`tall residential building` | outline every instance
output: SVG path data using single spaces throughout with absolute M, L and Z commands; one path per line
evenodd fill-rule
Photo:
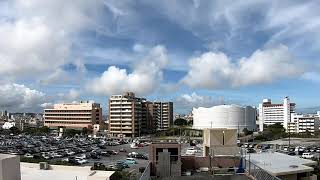
M 80 129 L 86 127 L 86 128 L 90 128 L 94 125 L 103 123 L 102 120 L 102 109 L 99 104 L 87 101 L 82 101 L 79 103 L 71 103 L 55 104 L 53 108 L 51 109 L 45 109 L 44 112 L 44 121 L 45 119 L 44 125 L 53 128 L 63 127 L 67 128 Z
M 155 121 L 156 121 L 156 124 L 157 130 L 165 130 L 169 128 L 173 123 L 173 102 L 152 102 L 156 105 L 157 109 L 157 112 L 158 114 Z
M 286 129 L 288 128 L 288 124 L 290 121 L 292 112 L 293 113 L 295 113 L 295 103 L 291 103 L 289 97 L 286 97 L 283 99 L 283 103 L 279 104 L 272 104 L 271 100 L 269 99 L 264 99 L 262 104 L 259 104 L 259 127 L 260 131 L 263 131 L 263 126 L 266 125 L 271 125 L 277 123 L 281 123 L 284 127 Z
M 132 137 L 140 136 L 143 134 L 147 134 L 155 132 L 157 130 L 164 130 L 170 127 L 173 122 L 173 102 L 150 102 L 143 98 L 136 97 L 134 93 L 128 92 L 122 95 L 112 95 L 109 100 L 109 132 L 114 136 L 123 136 L 121 135 Z
M 131 137 L 140 136 L 143 123 L 142 121 L 143 117 L 143 104 L 146 100 L 142 98 L 135 97 L 135 94 L 131 92 L 128 92 L 122 95 L 112 95 L 109 100 L 109 133 L 115 136 L 122 135 Z

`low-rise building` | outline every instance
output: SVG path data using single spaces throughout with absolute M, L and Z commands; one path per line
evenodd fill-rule
M 44 125 L 49 127 L 50 128 L 60 128 L 60 127 L 76 129 L 88 128 L 92 128 L 94 124 L 101 124 L 102 122 L 102 109 L 99 104 L 87 101 L 82 101 L 79 103 L 71 103 L 55 104 L 53 108 L 51 109 L 45 109 L 44 112 L 44 118 L 45 120 Z
M 245 157 L 247 161 L 246 165 L 249 172 L 254 175 L 262 172 L 263 170 L 271 175 L 279 178 L 285 180 L 316 180 L 318 176 L 311 174 L 314 170 L 313 166 L 317 165 L 317 162 L 311 160 L 303 159 L 299 157 L 294 156 L 290 156 L 286 154 L 274 152 L 268 152 L 266 153 L 254 153 L 246 155 Z M 250 161 L 250 166 L 249 164 Z
M 319 130 L 320 120 L 319 121 L 319 116 L 315 114 L 299 114 L 293 113 L 295 114 L 291 114 L 291 121 L 292 122 L 288 123 L 288 131 L 291 133 L 302 133 L 309 132 L 312 134 Z

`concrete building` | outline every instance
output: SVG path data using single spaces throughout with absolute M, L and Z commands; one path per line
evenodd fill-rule
M 109 132 L 114 136 L 124 136 L 131 137 L 140 136 L 142 127 L 143 115 L 143 103 L 146 102 L 146 99 L 136 97 L 134 93 L 128 92 L 122 95 L 112 95 L 109 100 Z
M 288 124 L 288 132 L 293 133 L 303 133 L 307 131 L 311 133 L 312 134 L 314 134 L 314 132 L 319 130 L 320 120 L 319 121 L 319 116 L 315 114 L 306 114 L 308 115 L 302 114 L 292 113 L 291 116 L 291 120 Z
M 274 152 L 268 152 L 264 153 L 255 153 L 249 154 L 245 156 L 246 160 L 252 163 L 249 167 L 248 163 L 246 168 L 251 170 L 251 174 L 256 174 L 261 172 L 260 168 L 266 172 L 283 180 L 316 180 L 318 176 L 311 174 L 314 170 L 313 166 L 317 165 L 317 162 L 311 160 L 303 159 L 299 157 L 295 156 L 290 156 L 286 154 Z
M 3 154 L 0 154 L 0 180 L 21 180 L 20 167 L 20 160 L 19 156 Z
M 284 127 L 286 129 L 288 128 L 288 124 L 290 121 L 292 112 L 293 113 L 295 113 L 295 103 L 290 102 L 290 100 L 288 96 L 283 99 L 283 103 L 279 104 L 272 104 L 271 100 L 269 99 L 265 99 L 264 98 L 263 103 L 259 104 L 259 130 L 263 132 L 263 126 L 266 125 L 271 125 L 277 123 L 281 123 Z
M 164 177 L 174 177 L 181 176 L 181 145 L 177 143 L 154 143 L 150 145 L 149 150 L 149 158 L 151 165 L 151 176 Z
M 240 156 L 240 150 L 238 146 L 237 145 L 237 129 L 204 129 L 203 132 L 203 156 L 207 157 L 208 156 Z
M 218 128 L 239 129 L 240 133 L 245 127 L 249 130 L 256 130 L 256 109 L 250 106 L 243 107 L 235 105 L 220 105 L 218 106 L 214 106 L 210 108 L 205 108 L 201 107 L 193 109 L 193 128 L 197 129 Z
M 39 164 L 33 163 L 20 163 L 21 169 L 21 176 L 22 180 L 44 180 L 42 179 L 49 180 L 117 180 L 114 176 L 113 178 L 114 171 L 105 171 L 91 170 L 91 166 L 70 166 L 54 165 L 50 165 L 49 164 L 48 169 L 44 170 L 39 168 Z
M 53 108 L 51 109 L 45 109 L 44 112 L 44 118 L 45 120 L 44 125 L 47 126 L 51 128 L 57 128 L 62 127 L 66 128 L 81 129 L 85 127 L 87 128 L 91 128 L 94 126 L 93 125 L 102 123 L 102 109 L 99 104 L 91 102 L 85 101 L 86 102 L 81 101 L 80 103 L 71 103 L 55 104 Z
M 126 92 L 125 94 L 121 95 L 112 95 L 109 100 L 109 132 L 114 136 L 120 136 L 135 137 L 140 136 L 143 134 L 153 133 L 157 130 L 163 130 L 168 129 L 173 122 L 173 102 L 152 102 L 148 101 L 144 98 L 136 97 L 134 93 L 130 92 Z
M 157 126 L 157 130 L 166 130 L 172 126 L 173 122 L 173 102 L 153 102 L 153 104 L 155 104 L 157 108 L 158 114 L 156 121 L 155 119 Z

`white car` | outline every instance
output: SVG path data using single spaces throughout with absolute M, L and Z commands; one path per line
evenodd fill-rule
M 29 158 L 33 158 L 34 156 L 29 153 L 28 153 L 24 155 L 24 157 Z
M 311 153 L 303 153 L 301 157 L 307 159 L 311 159 L 315 157 L 315 155 Z
M 76 158 L 75 160 L 80 164 L 84 164 L 88 162 L 86 159 Z

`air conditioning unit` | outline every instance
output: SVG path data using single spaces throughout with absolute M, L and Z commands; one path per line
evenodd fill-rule
M 40 170 L 48 170 L 49 168 L 49 164 L 46 162 L 41 162 L 39 163 L 40 167 Z

